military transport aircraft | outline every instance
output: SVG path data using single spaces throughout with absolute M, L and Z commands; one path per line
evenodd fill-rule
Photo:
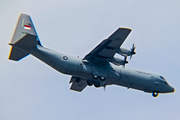
M 158 93 L 165 93 L 174 92 L 174 88 L 170 86 L 167 82 L 165 78 L 160 75 L 153 74 L 125 68 L 125 66 L 128 62 L 126 59 L 128 55 L 131 58 L 135 54 L 135 48 L 134 43 L 131 50 L 121 48 L 121 46 L 131 31 L 131 29 L 127 28 L 118 28 L 111 36 L 104 40 L 98 45 L 89 53 L 83 58 L 71 56 L 63 53 L 59 53 L 49 49 L 42 46 L 37 34 L 35 28 L 29 15 L 21 14 L 18 21 L 11 42 L 8 44 L 12 46 L 9 57 L 10 60 L 18 61 L 30 54 L 44 62 L 56 70 L 64 74 L 71 75 L 70 83 L 72 84 L 70 89 L 80 92 L 87 86 L 104 87 L 104 88 L 108 85 L 117 85 L 135 89 L 151 93 L 154 97 L 158 96 Z M 124 59 L 122 59 L 115 57 L 114 58 L 115 54 L 123 55 Z

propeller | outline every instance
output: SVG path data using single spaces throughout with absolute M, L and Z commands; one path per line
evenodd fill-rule
M 126 63 L 127 64 L 128 63 L 127 58 L 127 56 L 124 56 L 124 63 L 122 64 L 124 68 Z
M 106 86 L 107 84 L 103 82 L 102 81 L 102 86 L 104 89 L 104 93 L 106 89 Z
M 134 44 L 133 45 L 131 49 L 131 53 L 130 58 L 131 61 L 132 55 L 136 54 L 135 50 L 136 48 Z
M 106 85 L 102 86 L 104 87 L 104 92 L 106 89 Z

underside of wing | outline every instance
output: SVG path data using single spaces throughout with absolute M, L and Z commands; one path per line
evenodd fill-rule
M 71 88 L 70 89 L 75 91 L 80 92 L 87 86 L 87 84 L 86 80 L 81 78 L 72 76 L 70 82 L 71 84 L 72 82 Z
M 131 29 L 127 28 L 120 28 L 118 29 L 108 38 L 104 40 L 97 46 L 88 54 L 83 58 L 89 60 L 94 60 L 96 58 L 112 58 L 115 54 L 116 53 L 115 49 L 121 48 L 120 47 L 127 37 L 131 31 Z
M 11 47 L 11 49 L 9 57 L 10 60 L 18 61 L 24 57 L 30 54 L 26 52 L 13 47 Z

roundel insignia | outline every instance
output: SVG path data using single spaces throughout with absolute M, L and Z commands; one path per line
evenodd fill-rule
M 63 59 L 66 60 L 69 58 L 67 56 L 63 56 Z

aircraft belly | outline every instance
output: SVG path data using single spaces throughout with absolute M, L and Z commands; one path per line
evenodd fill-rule
M 129 88 L 140 90 L 146 92 L 152 92 L 152 89 L 148 86 L 146 85 L 133 82 L 124 80 L 119 80 L 121 81 L 118 81 L 114 84 L 121 86 L 123 86 Z
M 111 70 L 107 72 L 108 78 L 109 79 L 113 80 L 111 81 L 115 80 L 115 81 L 120 79 L 120 74 L 114 71 L 111 71 Z

